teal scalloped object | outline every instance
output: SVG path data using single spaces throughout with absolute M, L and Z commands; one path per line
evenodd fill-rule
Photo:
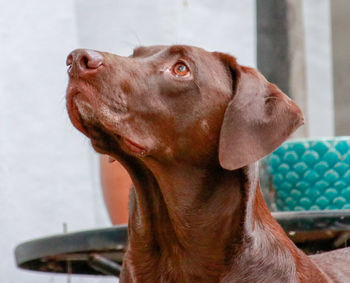
M 272 177 L 272 183 L 276 193 L 276 205 L 278 210 L 283 211 L 317 210 L 334 209 L 350 209 L 350 137 L 334 137 L 336 138 L 313 139 L 309 139 L 294 141 L 289 141 L 280 146 L 277 150 L 265 158 L 263 162 L 266 162 L 268 170 Z

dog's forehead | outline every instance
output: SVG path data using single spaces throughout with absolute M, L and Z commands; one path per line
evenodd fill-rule
M 216 52 L 210 52 L 198 47 L 186 45 L 157 45 L 153 46 L 142 46 L 135 48 L 133 53 L 130 57 L 144 61 L 148 64 L 152 62 L 155 64 L 160 64 L 178 59 L 188 59 L 196 66 L 197 70 L 204 68 L 208 70 L 207 74 L 214 73 L 222 74 L 224 76 L 223 71 L 224 73 L 226 69 L 222 63 L 222 61 L 216 54 Z
M 189 57 L 193 59 L 201 58 L 201 60 L 205 59 L 210 60 L 215 60 L 216 58 L 211 51 L 209 52 L 201 48 L 187 45 L 156 45 L 152 46 L 140 46 L 134 49 L 133 53 L 130 57 L 138 58 L 155 57 L 153 58 L 161 57 L 176 56 L 176 55 L 185 57 Z
M 169 46 L 161 45 L 156 45 L 152 46 L 139 46 L 134 49 L 132 54 L 131 57 L 149 57 L 154 55 L 166 49 Z

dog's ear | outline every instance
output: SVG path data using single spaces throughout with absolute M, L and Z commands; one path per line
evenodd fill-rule
M 304 119 L 301 111 L 297 105 L 290 99 L 275 85 L 267 81 L 260 72 L 254 69 L 238 65 L 234 57 L 224 54 L 217 53 L 220 59 L 227 68 L 232 79 L 232 85 L 233 93 L 232 98 L 226 109 L 223 122 L 221 128 L 219 144 L 219 160 L 222 167 L 229 170 L 237 169 L 254 162 L 260 159 L 274 150 L 284 142 L 298 127 L 304 123 Z

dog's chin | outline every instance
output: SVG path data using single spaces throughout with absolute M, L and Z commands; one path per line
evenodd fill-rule
M 104 129 L 101 124 L 98 120 L 92 107 L 90 103 L 87 101 L 79 98 L 79 94 L 75 96 L 77 97 L 73 97 L 69 106 L 68 109 L 69 116 L 75 128 L 76 128 L 86 136 L 90 139 L 92 145 L 96 152 L 103 154 L 109 154 L 111 150 L 112 144 L 116 144 L 115 138 Z
M 69 117 L 71 121 L 75 128 L 76 128 L 81 132 L 88 137 L 90 137 L 89 132 L 89 125 L 94 118 L 94 116 L 92 108 L 88 101 L 82 99 L 80 93 L 70 95 L 67 99 L 67 108 Z
M 123 154 L 132 155 L 136 157 L 144 157 L 149 152 L 147 148 L 128 138 L 117 133 L 116 129 L 109 124 L 108 121 L 100 121 L 103 117 L 99 116 L 86 95 L 78 91 L 71 90 L 71 91 L 67 93 L 67 108 L 70 120 L 76 129 L 77 129 L 90 139 L 91 144 L 95 151 L 101 154 L 105 154 L 114 156 L 117 154 Z
M 99 122 L 90 104 L 86 101 L 73 97 L 68 108 L 68 113 L 73 125 L 81 132 L 91 140 L 91 144 L 95 151 L 101 154 L 106 154 L 112 156 L 123 153 L 128 154 L 144 156 L 146 152 L 146 149 L 140 145 L 129 139 L 113 133 L 109 133 L 107 129 Z

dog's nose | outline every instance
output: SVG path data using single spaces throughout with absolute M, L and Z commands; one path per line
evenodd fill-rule
M 81 77 L 92 74 L 97 72 L 97 71 L 103 64 L 103 55 L 97 51 L 85 49 L 76 49 L 70 53 L 67 57 L 66 62 L 67 67 L 68 65 L 68 73 L 73 76 L 75 75 Z

